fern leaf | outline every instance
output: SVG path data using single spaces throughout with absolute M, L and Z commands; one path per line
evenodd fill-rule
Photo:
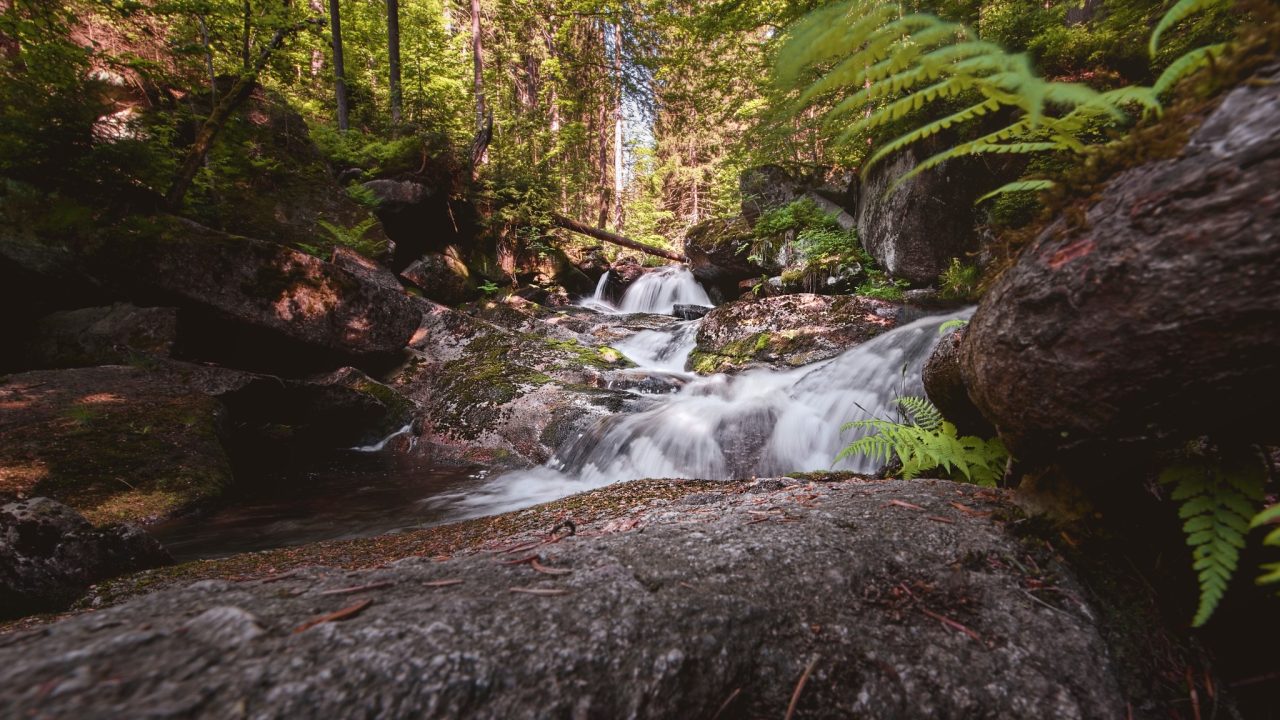
M 1149 41 L 1149 52 L 1152 57 L 1157 52 L 1161 35 L 1171 27 L 1192 14 L 1212 6 L 1224 3 L 1224 0 L 1180 0 L 1164 14 L 1153 31 Z
M 1167 468 L 1161 475 L 1161 482 L 1174 484 L 1172 499 L 1181 502 L 1178 513 L 1184 521 L 1183 528 L 1193 555 L 1193 567 L 1199 578 L 1200 600 L 1191 625 L 1199 628 L 1209 620 L 1218 606 L 1237 567 L 1251 518 L 1256 518 L 1257 498 L 1261 496 L 1265 476 L 1255 464 L 1241 462 L 1229 464 L 1180 463 Z
M 1250 529 L 1261 527 L 1280 522 L 1280 502 L 1271 505 L 1254 515 L 1250 522 Z M 1254 580 L 1260 585 L 1280 584 L 1280 563 L 1267 563 L 1260 566 L 1264 573 Z M 1269 532 L 1264 539 L 1264 545 L 1272 547 L 1280 547 L 1280 526 Z
M 1158 96 L 1164 95 L 1176 85 L 1180 80 L 1198 70 L 1211 64 L 1218 57 L 1222 55 L 1225 49 L 1225 42 L 1213 45 L 1205 46 L 1189 51 L 1170 64 L 1160 75 L 1150 89 L 1151 95 Z
M 1052 188 L 1056 185 L 1053 181 L 1041 179 L 1032 179 L 1012 182 L 1004 185 L 990 192 L 985 194 L 976 200 L 975 204 L 983 202 L 996 196 L 1002 194 L 1014 192 L 1037 191 L 1044 191 Z

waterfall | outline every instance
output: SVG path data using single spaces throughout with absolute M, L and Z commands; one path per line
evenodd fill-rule
M 546 501 L 625 480 L 650 477 L 723 479 L 833 469 L 874 472 L 874 462 L 856 456 L 832 465 L 836 454 L 859 435 L 839 430 L 844 423 L 872 417 L 898 419 L 896 397 L 923 394 L 921 370 L 938 336 L 939 326 L 950 319 L 970 316 L 972 308 L 947 315 L 925 318 L 879 336 L 832 359 L 790 370 L 759 369 L 734 376 L 718 375 L 694 379 L 677 394 L 666 396 L 645 412 L 610 417 L 563 448 L 544 467 L 504 474 L 465 498 L 455 498 L 478 514 L 497 512 Z M 658 339 L 642 333 L 629 340 L 629 349 L 653 363 L 676 363 L 672 347 L 683 348 L 688 339 L 676 340 L 677 336 L 696 331 L 697 321 L 680 325 L 661 348 Z M 664 347 L 670 354 L 659 357 Z
M 679 372 L 684 371 L 687 360 L 696 344 L 696 335 L 702 320 L 681 323 L 673 330 L 666 331 L 656 330 L 643 330 L 613 345 L 616 349 L 635 363 L 640 369 Z
M 600 280 L 592 297 L 581 300 L 577 305 L 606 313 L 639 313 L 670 314 L 675 304 L 686 304 L 708 306 L 713 304 L 705 291 L 688 269 L 681 265 L 671 265 L 658 268 L 644 274 L 627 289 L 618 305 L 614 305 L 607 300 L 605 291 L 610 274 L 606 273 Z
M 656 269 L 640 277 L 627 290 L 622 298 L 619 309 L 625 313 L 639 313 L 670 314 L 675 304 L 688 304 L 708 306 L 713 305 L 706 292 L 688 269 L 681 265 L 672 265 Z

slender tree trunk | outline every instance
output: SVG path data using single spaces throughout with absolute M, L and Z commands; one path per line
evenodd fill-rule
M 243 13 L 242 44 L 241 50 L 242 60 L 242 68 L 245 73 L 249 72 L 251 65 L 251 47 L 252 13 L 251 0 L 244 0 L 243 5 Z
M 487 111 L 483 80 L 484 63 L 483 58 L 483 47 L 480 0 L 470 0 L 473 64 L 473 85 L 476 109 L 475 114 L 475 126 L 478 132 L 485 126 Z
M 335 79 L 335 90 L 337 117 L 339 130 L 345 132 L 349 129 L 348 112 L 348 102 L 343 53 L 339 0 L 329 0 L 332 41 L 332 48 Z
M 318 78 L 323 68 L 323 53 L 321 49 L 317 47 L 312 49 L 310 65 L 310 73 L 312 78 Z M 318 17 L 322 17 L 324 11 L 323 0 L 309 0 L 309 6 L 312 12 Z
M 197 17 L 201 35 L 203 48 L 206 64 L 206 68 L 209 79 L 211 96 L 210 103 L 211 107 L 216 106 L 218 101 L 216 78 L 213 55 L 211 48 L 207 25 L 203 15 Z
M 477 168 L 487 162 L 487 148 L 492 136 L 492 117 L 487 108 L 483 79 L 484 66 L 483 57 L 483 43 L 481 17 L 481 0 L 470 0 L 473 64 L 473 85 L 476 109 L 475 123 L 476 134 L 471 153 L 471 164 L 473 179 Z
M 300 30 L 312 21 L 307 21 L 297 25 L 278 29 L 271 40 L 261 51 L 255 64 L 237 80 L 231 89 L 213 109 L 198 133 L 166 195 L 166 204 L 172 209 L 179 209 L 195 176 L 227 121 L 235 111 L 252 93 L 259 75 L 272 54 L 279 48 L 288 36 Z
M 391 121 L 393 125 L 400 125 L 402 118 L 402 93 L 400 47 L 399 15 L 398 0 L 387 0 L 387 14 L 389 69 L 390 73 L 389 86 Z
M 0 31 L 0 58 L 10 61 L 15 61 L 19 58 L 20 50 L 19 42 L 16 37 L 11 37 Z M 13 16 L 14 12 L 13 0 L 0 0 L 0 16 Z
M 622 220 L 623 164 L 623 150 L 624 132 L 622 103 L 623 87 L 621 51 L 622 36 L 619 23 L 613 25 L 614 53 L 614 70 L 616 81 L 614 112 L 614 159 L 612 219 L 615 228 L 621 228 Z

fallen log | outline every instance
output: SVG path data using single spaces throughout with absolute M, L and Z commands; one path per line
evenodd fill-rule
M 633 240 L 611 232 L 582 223 L 554 212 L 552 218 L 553 223 L 568 230 L 589 236 L 599 240 L 678 262 L 686 262 L 687 258 L 684 255 Z

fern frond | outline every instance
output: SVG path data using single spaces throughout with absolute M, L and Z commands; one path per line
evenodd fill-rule
M 1238 565 L 1240 549 L 1245 546 L 1245 538 L 1262 496 L 1265 477 L 1259 464 L 1245 462 L 1208 464 L 1188 462 L 1171 466 L 1161 473 L 1161 482 L 1175 484 L 1171 498 L 1180 502 L 1179 515 L 1184 521 L 1183 529 L 1193 553 L 1193 569 L 1197 572 L 1200 588 L 1200 599 L 1192 625 L 1197 628 L 1209 620 L 1219 604 Z
M 1220 43 L 1194 49 L 1184 54 L 1168 66 L 1157 79 L 1150 89 L 1151 94 L 1156 97 L 1163 95 L 1173 88 L 1181 79 L 1202 68 L 1210 65 L 1225 51 L 1226 43 Z
M 934 431 L 940 428 L 944 420 L 940 411 L 924 397 L 905 396 L 897 399 L 898 405 L 909 414 L 914 424 L 927 431 Z
M 1000 439 L 984 440 L 973 436 L 957 437 L 957 431 L 926 398 L 902 396 L 897 402 L 912 419 L 910 425 L 875 419 L 850 422 L 841 429 L 869 429 L 875 432 L 853 442 L 837 455 L 835 463 L 855 454 L 865 455 L 875 461 L 886 462 L 896 456 L 902 464 L 900 474 L 905 479 L 912 479 L 927 471 L 940 467 L 950 474 L 959 473 L 971 482 L 994 487 L 1009 455 Z
M 1180 0 L 1163 15 L 1153 31 L 1149 43 L 1149 52 L 1152 57 L 1157 52 L 1161 35 L 1171 27 L 1192 14 L 1215 5 L 1224 4 L 1225 0 Z
M 1280 523 L 1280 503 L 1275 503 L 1257 513 L 1252 519 L 1249 526 L 1252 529 Z M 1280 563 L 1265 563 L 1260 566 L 1264 573 L 1255 580 L 1258 585 L 1280 584 Z M 1267 546 L 1280 548 L 1280 525 L 1270 530 L 1262 542 Z
M 914 143 L 927 138 L 955 125 L 960 124 L 1000 109 L 1000 101 L 989 99 L 922 126 L 885 144 L 867 162 L 862 171 L 863 178 L 866 178 L 871 167 L 884 158 Z
M 1048 190 L 1056 185 L 1053 181 L 1041 179 L 1035 179 L 1012 182 L 1004 185 L 984 195 L 977 199 L 976 203 L 981 203 L 998 195 L 1002 194 L 1015 192 L 1038 191 Z

